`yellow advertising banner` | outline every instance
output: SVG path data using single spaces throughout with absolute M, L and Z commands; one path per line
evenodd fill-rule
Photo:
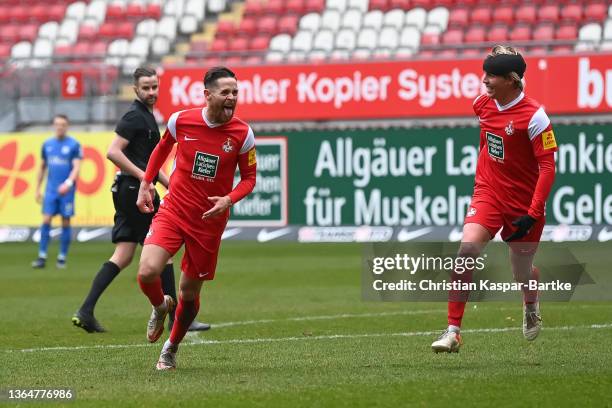
M 10 134 L 0 134 L 0 225 L 39 226 L 42 220 L 41 205 L 35 201 L 36 178 L 41 165 L 41 148 L 44 141 L 53 136 L 52 134 L 12 133 Z M 106 159 L 106 152 L 114 136 L 114 132 L 68 132 L 80 142 L 83 149 L 83 159 L 78 181 L 75 202 L 75 215 L 72 220 L 73 226 L 113 226 L 114 209 L 110 190 L 117 168 L 113 163 Z M 169 170 L 171 165 L 169 160 L 164 169 Z M 54 224 L 59 225 L 59 217 L 55 217 Z M 160 192 L 164 187 L 159 187 Z

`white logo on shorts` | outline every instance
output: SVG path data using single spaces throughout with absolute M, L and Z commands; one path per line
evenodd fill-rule
M 466 217 L 470 217 L 475 215 L 477 210 L 475 209 L 477 208 L 471 207 L 470 208 L 467 213 Z

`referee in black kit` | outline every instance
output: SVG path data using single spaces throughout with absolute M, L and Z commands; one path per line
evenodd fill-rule
M 139 67 L 134 72 L 134 90 L 137 97 L 128 110 L 120 120 L 115 129 L 116 134 L 107 152 L 107 158 L 120 169 L 111 188 L 115 210 L 114 225 L 112 232 L 112 241 L 115 245 L 114 254 L 104 263 L 92 282 L 92 286 L 83 304 L 72 318 L 72 323 L 90 333 L 106 331 L 94 317 L 95 305 L 101 295 L 119 273 L 131 263 L 137 246 L 143 244 L 154 214 L 142 214 L 136 206 L 138 192 L 150 155 L 160 139 L 160 133 L 153 113 L 153 108 L 158 98 L 159 81 L 155 70 L 147 67 Z M 163 292 L 176 300 L 176 292 L 173 266 L 171 260 L 166 266 L 161 276 Z M 210 325 L 194 321 L 189 330 L 194 331 L 210 329 Z M 168 188 L 168 176 L 160 171 L 157 179 L 164 187 Z M 159 205 L 159 197 L 156 193 L 154 204 L 157 212 Z M 169 322 L 170 328 L 175 320 L 172 312 Z

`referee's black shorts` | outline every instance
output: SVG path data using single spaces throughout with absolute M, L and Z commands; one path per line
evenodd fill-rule
M 143 244 L 153 218 L 159 207 L 160 201 L 158 194 L 155 195 L 154 204 L 155 212 L 148 214 L 141 213 L 136 205 L 140 183 L 138 179 L 130 176 L 117 175 L 112 189 L 114 208 L 115 208 L 114 223 L 112 231 L 112 243 L 125 242 L 134 242 Z

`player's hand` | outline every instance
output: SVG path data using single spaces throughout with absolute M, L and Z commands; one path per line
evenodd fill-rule
M 66 183 L 62 183 L 58 188 L 58 193 L 63 196 L 64 195 L 70 190 L 71 186 L 67 185 Z
M 216 196 L 212 196 L 207 199 L 212 202 L 214 206 L 202 215 L 202 219 L 213 217 L 223 213 L 232 205 L 231 199 L 227 196 L 221 197 Z
M 512 223 L 512 225 L 516 226 L 518 229 L 505 240 L 506 242 L 510 242 L 521 238 L 528 234 L 531 228 L 537 220 L 528 215 L 524 215 L 515 219 Z
M 35 199 L 38 204 L 42 203 L 42 196 L 41 192 L 37 190 L 35 194 Z
M 140 212 L 145 213 L 151 213 L 155 211 L 153 202 L 155 195 L 155 188 L 153 183 L 147 183 L 144 181 L 142 181 L 139 188 L 137 201 L 136 204 Z

